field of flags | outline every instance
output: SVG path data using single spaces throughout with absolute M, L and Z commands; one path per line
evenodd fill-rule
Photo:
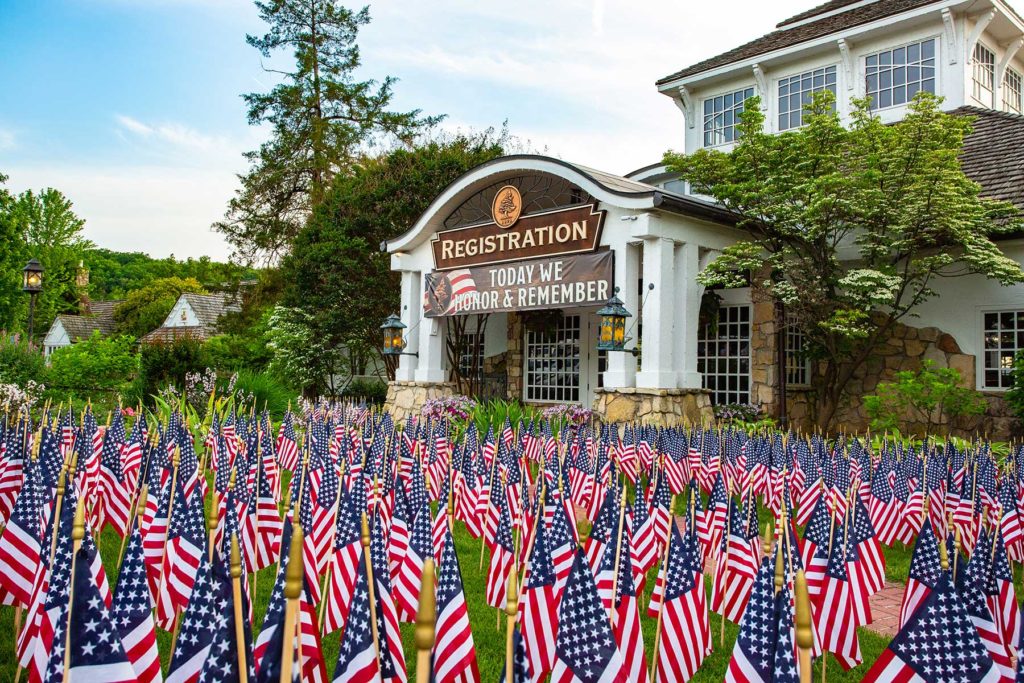
M 1024 559 L 1024 446 L 997 457 L 987 442 L 904 444 L 704 425 L 665 429 L 631 424 L 496 423 L 485 434 L 472 423 L 420 417 L 396 425 L 389 414 L 357 405 L 320 403 L 286 414 L 279 424 L 256 412 L 195 413 L 115 411 L 101 427 L 96 415 L 49 408 L 3 415 L 0 435 L 0 680 L 99 682 L 294 681 L 515 681 L 672 683 L 693 680 L 776 682 L 820 680 L 999 682 L 1020 680 L 1021 615 L 1012 567 Z M 910 552 L 897 633 L 891 640 L 864 629 L 872 623 L 871 598 L 886 584 L 887 558 Z

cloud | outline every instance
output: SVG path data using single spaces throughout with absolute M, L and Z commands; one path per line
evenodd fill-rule
M 205 134 L 187 125 L 177 122 L 146 123 L 133 117 L 117 113 L 114 117 L 120 137 L 130 143 L 144 143 L 149 151 L 166 153 L 185 152 L 192 154 L 211 155 L 217 157 L 233 157 L 237 159 L 252 141 L 251 139 L 241 140 L 233 140 L 225 136 L 221 136 Z

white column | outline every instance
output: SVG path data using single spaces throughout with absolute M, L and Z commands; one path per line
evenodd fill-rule
M 642 362 L 636 381 L 637 387 L 650 388 L 676 388 L 676 374 L 673 364 L 673 300 L 675 296 L 673 277 L 674 261 L 674 240 L 662 237 L 646 238 L 643 243 L 643 261 L 644 281 L 643 294 L 647 299 L 643 307 Z M 654 283 L 654 289 L 648 292 L 650 283 Z
M 699 246 L 695 243 L 685 243 L 677 246 L 675 251 L 676 309 L 674 338 L 675 366 L 677 371 L 678 387 L 683 388 L 699 388 L 703 385 L 701 375 L 697 370 L 697 346 L 700 304 L 704 288 L 696 281 L 700 270 L 699 255 Z
M 415 381 L 435 383 L 445 381 L 444 359 L 445 322 L 443 318 L 424 318 L 418 328 L 419 336 L 419 353 L 418 364 L 415 374 Z
M 637 292 L 639 273 L 639 248 L 635 245 L 626 244 L 616 256 L 616 263 L 614 284 L 619 290 L 617 294 L 628 311 L 637 316 L 640 310 Z M 604 375 L 604 387 L 609 389 L 635 386 L 637 365 L 636 359 L 631 353 L 609 352 L 607 369 Z M 627 319 L 626 328 L 632 327 L 631 336 L 637 337 L 636 317 Z M 627 348 L 632 348 L 640 341 L 636 338 L 627 344 Z
M 407 347 L 403 350 L 410 354 L 419 352 L 419 330 L 416 325 L 421 321 L 423 277 L 419 271 L 402 271 L 401 278 L 400 315 L 402 322 L 408 327 L 404 330 Z M 412 381 L 418 365 L 418 357 L 411 355 L 401 355 L 399 359 L 399 365 L 396 371 L 396 380 L 403 381 Z

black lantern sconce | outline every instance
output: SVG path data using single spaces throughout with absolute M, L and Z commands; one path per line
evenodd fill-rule
M 396 314 L 391 314 L 380 327 L 384 335 L 382 354 L 386 356 L 393 356 L 408 355 L 418 357 L 418 353 L 408 353 L 404 351 L 406 345 L 406 341 L 403 336 L 403 331 L 407 327 Z

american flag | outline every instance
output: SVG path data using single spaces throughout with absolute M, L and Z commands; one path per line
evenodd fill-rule
M 224 553 L 213 567 L 218 594 L 217 604 L 224 610 L 213 619 L 214 630 L 208 655 L 202 666 L 197 683 L 211 683 L 215 681 L 227 683 L 241 680 L 238 662 L 238 647 L 232 586 L 229 574 L 228 553 Z M 246 680 L 255 680 L 251 631 L 248 618 L 245 616 L 249 611 L 247 592 L 243 586 L 241 594 L 242 633 L 246 672 Z M 225 546 L 230 544 L 230 533 L 225 540 Z
M 495 541 L 491 549 L 491 555 L 486 584 L 486 600 L 488 605 L 499 608 L 504 608 L 506 599 L 508 576 L 513 567 L 515 556 L 515 552 L 513 544 L 511 522 L 507 504 L 499 503 L 501 507 L 497 529 L 495 535 Z
M 1014 673 L 1011 663 L 1011 654 L 1003 640 L 1002 634 L 995 617 L 988 604 L 986 590 L 992 578 L 992 561 L 991 538 L 989 534 L 983 531 L 979 539 L 975 550 L 966 566 L 961 566 L 956 577 L 956 587 L 967 613 L 1000 674 L 1004 683 L 1013 683 Z
M 863 679 L 863 683 L 888 682 L 893 681 L 939 683 L 954 681 L 965 683 L 998 683 L 1000 674 L 980 639 L 968 613 L 953 587 L 949 572 L 943 571 L 937 585 L 919 609 L 893 639 Z
M 603 609 L 590 568 L 582 551 L 577 551 L 559 610 L 559 629 L 556 639 L 556 657 L 551 679 L 552 683 L 628 683 L 625 663 L 616 645 L 607 614 Z
M 381 676 L 384 681 L 394 681 L 398 683 L 405 683 L 407 675 L 399 623 L 398 611 L 393 597 L 384 527 L 379 517 L 371 530 L 371 543 L 370 547 L 375 586 L 376 609 L 381 656 Z
M 40 563 L 42 524 L 41 509 L 45 496 L 37 463 L 30 463 L 25 472 L 25 482 L 22 486 L 7 524 L 0 538 L 0 587 L 12 596 L 17 604 L 28 608 L 32 598 L 33 588 Z
M 431 518 L 428 504 L 424 500 L 413 522 L 408 546 L 403 558 L 395 586 L 398 604 L 403 621 L 413 621 L 417 612 L 419 596 L 421 586 L 423 562 L 429 557 L 433 557 L 433 549 L 431 533 Z
M 570 517 L 567 507 L 567 501 L 557 497 L 550 489 L 545 489 L 546 499 L 544 517 L 548 516 L 547 510 L 551 510 L 550 536 L 546 536 L 555 575 L 556 601 L 560 599 L 573 564 L 577 545 L 575 520 Z
M 229 601 L 227 593 L 214 574 L 212 565 L 205 552 L 200 555 L 194 586 L 182 619 L 177 644 L 172 656 L 166 680 L 167 683 L 196 683 L 213 644 L 214 631 L 226 624 Z
M 360 553 L 357 579 L 351 601 L 349 617 L 345 622 L 335 669 L 334 680 L 355 683 L 368 683 L 381 681 L 381 673 L 370 610 L 369 582 L 365 563 Z
M 323 632 L 327 634 L 344 627 L 358 577 L 359 565 L 363 563 L 360 541 L 360 524 L 361 518 L 350 495 L 346 493 L 340 501 L 334 539 L 334 548 L 331 559 L 330 577 L 324 610 Z
M 135 683 L 136 677 L 102 595 L 95 582 L 92 566 L 98 560 L 94 544 L 83 544 L 74 561 L 74 587 L 70 614 L 69 633 L 67 641 L 70 651 L 67 658 L 69 663 L 68 680 L 84 683 Z M 58 639 L 53 645 L 50 661 L 63 654 L 65 643 Z M 57 673 L 57 680 L 63 680 L 63 671 Z M 58 633 L 65 634 L 62 628 Z
M 770 554 L 763 559 L 752 590 L 749 603 L 743 617 L 725 677 L 726 683 L 773 683 L 776 655 L 776 643 L 779 637 L 774 583 L 776 563 L 776 554 Z M 788 613 L 788 600 L 785 607 Z
M 294 427 L 294 419 L 292 414 L 289 410 L 286 414 L 280 426 L 277 442 L 277 448 L 278 462 L 281 468 L 294 472 L 298 464 L 298 443 Z
M 901 605 L 899 624 L 901 628 L 906 625 L 917 609 L 928 597 L 937 584 L 941 576 L 941 569 L 938 545 L 939 541 L 934 534 L 930 523 L 926 520 L 918 536 L 913 552 L 908 574 L 908 579 Z
M 141 532 L 136 526 L 132 531 L 120 572 L 112 607 L 112 618 L 118 630 L 127 655 L 137 678 L 141 681 L 151 681 L 158 683 L 162 680 L 161 667 L 152 612 L 153 602 L 148 585 Z
M 862 658 L 856 630 L 856 598 L 848 574 L 848 562 L 852 549 L 844 549 L 844 529 L 842 525 L 837 525 L 824 579 L 817 605 L 818 609 L 816 628 L 822 639 L 822 645 L 825 650 L 833 653 L 844 668 L 849 669 L 861 662 Z
M 555 569 L 549 546 L 548 532 L 544 524 L 538 522 L 526 568 L 523 591 L 519 604 L 519 608 L 523 646 L 530 663 L 530 669 L 539 677 L 551 671 L 554 663 L 555 635 L 558 629 Z
M 715 573 L 712 595 L 712 608 L 734 623 L 740 622 L 753 585 L 758 566 L 758 541 L 756 523 L 756 514 L 750 505 L 744 505 L 742 509 L 734 501 L 730 501 L 730 517 L 728 537 L 723 539 L 723 547 L 716 558 Z
M 868 515 L 880 542 L 886 545 L 891 545 L 896 533 L 899 519 L 899 512 L 892 488 L 889 483 L 888 472 L 883 470 L 883 464 L 880 464 L 876 469 L 871 482 L 870 504 L 868 510 Z
M 620 545 L 618 551 L 619 558 L 618 577 L 612 599 L 613 603 L 612 626 L 615 639 L 625 664 L 628 680 L 634 683 L 644 683 L 648 680 L 647 667 L 641 626 L 639 602 L 631 559 L 631 553 L 629 520 L 627 515 Z
M 1021 618 L 1013 582 L 1013 577 L 1006 549 L 1001 536 L 996 529 L 994 540 L 995 546 L 992 558 L 991 580 L 986 584 L 986 595 L 989 608 L 1001 634 L 1004 645 L 1008 648 L 1014 647 L 1019 639 L 1021 630 Z
M 112 423 L 104 435 L 101 451 L 99 474 L 99 503 L 98 510 L 101 518 L 100 527 L 107 524 L 113 527 L 119 536 L 124 536 L 127 532 L 131 509 L 131 501 L 134 490 L 133 482 L 128 479 L 123 466 L 122 457 L 126 436 L 122 417 L 119 410 Z
M 662 624 L 662 636 L 657 654 L 656 680 L 663 683 L 686 682 L 693 676 L 711 649 L 711 638 L 705 589 L 696 536 L 691 528 L 684 537 L 673 523 L 667 557 L 658 578 L 658 585 L 655 589 L 660 605 Z
M 404 556 L 408 548 L 410 539 L 409 522 L 411 518 L 404 487 L 400 477 L 396 475 L 394 483 L 394 500 L 391 515 L 391 522 L 389 532 L 388 553 L 390 572 L 392 583 L 397 589 L 397 580 Z
M 475 650 L 464 593 L 461 573 L 453 539 L 449 530 L 446 537 L 439 567 L 436 600 L 436 635 L 432 653 L 433 659 L 433 680 L 439 683 L 477 683 L 481 678 L 475 654 Z
M 187 502 L 181 488 L 176 488 L 176 500 L 172 513 L 172 520 L 167 537 L 166 552 L 163 563 L 163 581 L 157 597 L 157 624 L 166 630 L 171 630 L 176 616 L 189 602 L 200 565 L 200 559 L 207 554 L 207 542 L 205 528 L 205 517 L 201 498 L 196 496 L 191 505 Z

